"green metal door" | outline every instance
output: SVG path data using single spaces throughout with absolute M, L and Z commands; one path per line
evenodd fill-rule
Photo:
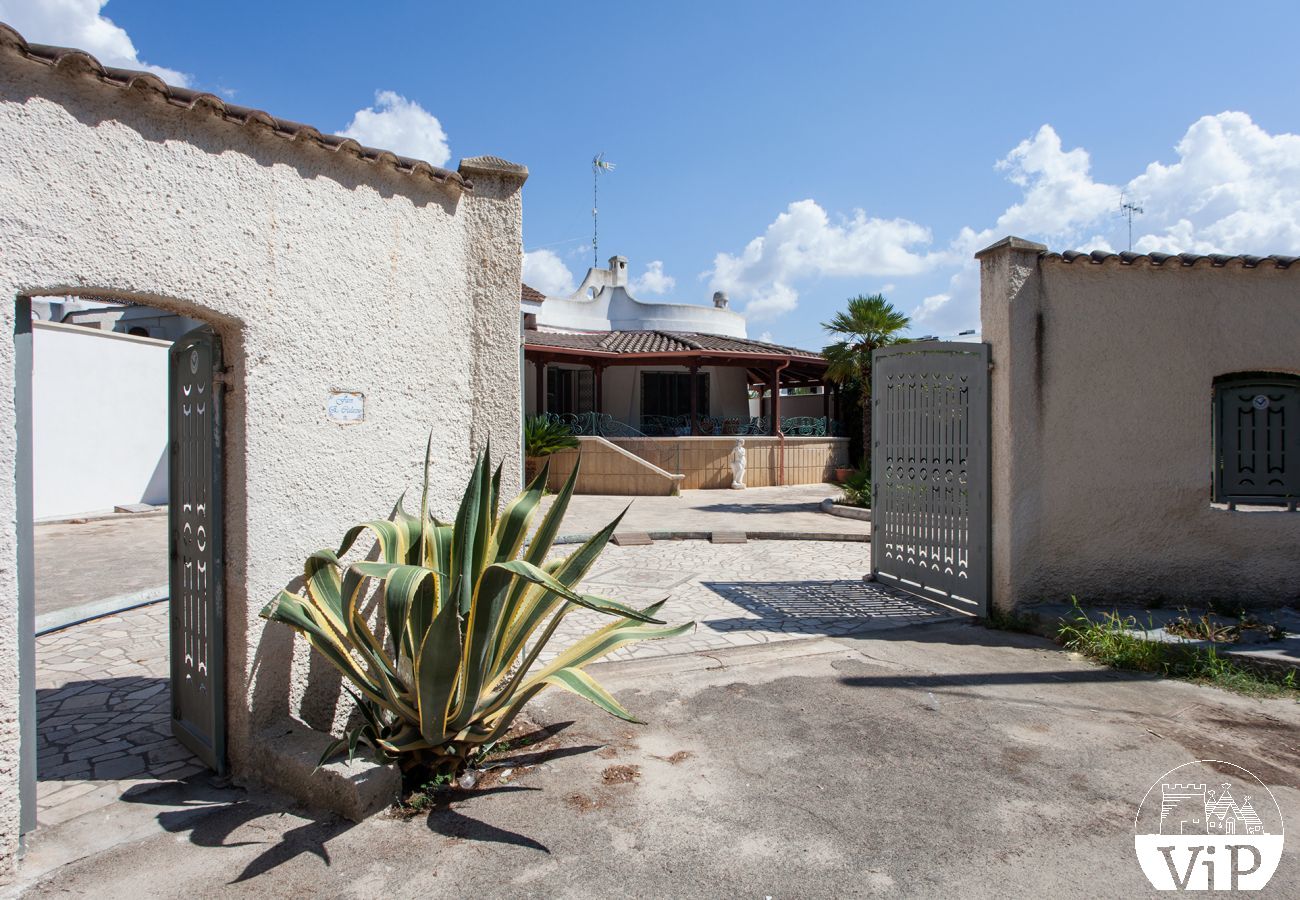
M 221 383 L 222 357 L 219 337 L 206 325 L 185 335 L 171 347 L 169 362 L 170 493 L 169 508 L 169 554 L 172 729 L 178 740 L 218 773 L 225 773 L 225 712 Z

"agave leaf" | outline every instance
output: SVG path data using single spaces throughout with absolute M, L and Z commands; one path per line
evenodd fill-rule
M 557 686 L 588 700 L 607 712 L 621 719 L 638 724 L 643 724 L 612 697 L 591 675 L 579 668 L 566 667 L 543 679 L 545 683 Z
M 458 611 L 453 603 L 443 603 L 422 641 L 414 670 L 419 716 L 419 731 L 428 740 L 438 742 L 446 734 L 452 701 L 460 682 L 461 646 Z

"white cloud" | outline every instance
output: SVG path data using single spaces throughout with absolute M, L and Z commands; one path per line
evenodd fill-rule
M 910 316 L 911 320 L 916 323 L 922 322 L 930 319 L 952 300 L 951 294 L 941 293 L 925 298 L 913 311 Z
M 939 261 L 933 255 L 917 251 L 932 241 L 929 229 L 905 219 L 884 219 L 868 217 L 863 210 L 856 210 L 850 218 L 833 224 L 824 209 L 812 199 L 793 202 L 768 226 L 764 234 L 753 239 L 739 255 L 718 253 L 712 270 L 707 273 L 712 290 L 724 290 L 746 303 L 745 312 L 751 318 L 768 318 L 794 309 L 799 299 L 795 282 L 819 277 L 878 276 L 904 276 L 922 273 Z
M 127 32 L 100 13 L 108 0 L 0 0 L 0 19 L 15 28 L 30 42 L 74 47 L 92 53 L 104 66 L 150 71 L 171 84 L 186 87 L 190 85 L 190 77 L 176 70 L 143 62 Z
M 375 106 L 357 111 L 346 129 L 338 133 L 342 136 L 352 138 L 363 145 L 391 151 L 396 154 L 421 159 L 438 166 L 443 165 L 452 157 L 446 135 L 438 119 L 419 104 L 391 91 L 376 91 Z
M 644 273 L 630 281 L 629 286 L 634 295 L 662 295 L 670 292 L 675 288 L 676 282 L 673 277 L 664 273 L 662 260 L 655 260 L 648 263 Z
M 576 283 L 572 273 L 556 253 L 548 249 L 525 252 L 523 266 L 523 281 L 548 296 L 568 297 L 576 290 Z
M 762 332 L 758 338 L 759 341 L 765 343 L 773 343 L 773 334 L 769 329 Z

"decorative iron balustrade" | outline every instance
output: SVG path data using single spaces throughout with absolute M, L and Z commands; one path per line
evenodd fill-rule
M 689 416 L 642 416 L 640 430 L 606 413 L 586 412 L 567 414 L 543 413 L 546 420 L 562 425 L 575 435 L 609 437 L 667 437 L 688 436 L 692 433 Z M 768 417 L 737 417 L 703 416 L 699 418 L 699 436 L 765 436 L 769 435 L 770 421 Z M 781 421 L 782 433 L 788 436 L 844 436 L 842 423 L 822 417 L 783 417 Z
M 567 428 L 576 436 L 623 437 L 645 437 L 644 433 L 608 414 L 592 412 L 567 414 L 548 413 L 543 414 L 547 420 L 561 425 Z

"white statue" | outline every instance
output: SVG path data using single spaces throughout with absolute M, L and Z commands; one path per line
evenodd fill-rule
M 737 439 L 734 447 L 730 454 L 730 466 L 733 476 L 732 489 L 741 490 L 746 488 L 744 481 L 746 469 L 746 452 L 742 439 Z

